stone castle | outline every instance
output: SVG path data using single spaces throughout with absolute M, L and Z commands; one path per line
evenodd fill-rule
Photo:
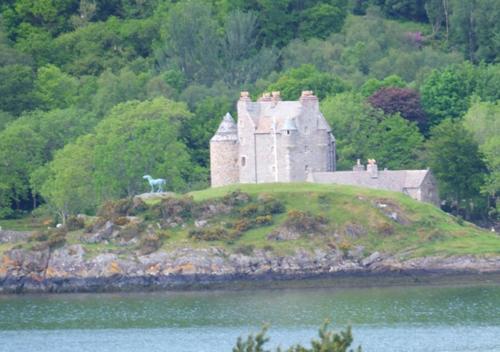
M 256 102 L 252 102 L 247 91 L 241 93 L 237 106 L 238 119 L 236 124 L 229 112 L 225 115 L 217 131 L 210 141 L 211 185 L 215 187 L 239 183 L 308 182 L 345 184 L 403 192 L 418 200 L 439 204 L 436 182 L 429 170 L 390 170 L 378 171 L 375 160 L 370 160 L 366 169 L 358 162 L 351 171 L 336 172 L 336 147 L 331 128 L 319 109 L 319 101 L 312 91 L 303 91 L 298 101 L 282 101 L 279 92 L 266 93 Z

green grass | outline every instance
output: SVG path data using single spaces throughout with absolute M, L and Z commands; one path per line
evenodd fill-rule
M 219 198 L 234 190 L 240 190 L 255 196 L 262 193 L 268 193 L 280 199 L 286 204 L 287 210 L 295 209 L 325 216 L 329 219 L 329 232 L 337 234 L 353 247 L 357 245 L 365 246 L 367 252 L 376 250 L 391 253 L 403 253 L 409 257 L 429 255 L 500 255 L 500 236 L 488 232 L 466 222 L 460 225 L 455 218 L 432 205 L 416 201 L 401 193 L 367 189 L 351 186 L 288 183 L 284 184 L 235 185 L 209 189 L 188 193 L 197 201 Z M 291 241 L 271 241 L 266 238 L 271 231 L 284 221 L 285 215 L 276 216 L 275 225 L 249 230 L 231 246 L 252 245 L 259 249 L 270 245 L 278 252 L 290 252 L 298 248 L 312 250 L 318 248 L 325 249 L 329 237 L 307 238 Z M 410 221 L 410 225 L 400 225 L 389 219 L 381 211 L 372 204 L 374 200 L 395 204 Z M 367 229 L 367 234 L 357 239 L 350 239 L 342 235 L 342 230 L 348 224 L 358 224 Z M 381 234 L 377 229 L 387 224 L 393 228 L 394 233 L 387 235 Z M 216 245 L 227 246 L 224 242 Z
M 290 254 L 298 249 L 312 251 L 317 249 L 330 250 L 332 246 L 347 248 L 363 245 L 366 254 L 375 251 L 398 254 L 405 258 L 435 255 L 443 256 L 458 255 L 476 255 L 485 256 L 500 255 L 500 236 L 479 228 L 472 224 L 465 222 L 461 224 L 452 216 L 432 205 L 416 201 L 401 193 L 368 189 L 351 186 L 313 184 L 309 183 L 289 183 L 285 184 L 261 184 L 235 185 L 218 188 L 213 188 L 187 193 L 197 202 L 219 199 L 236 190 L 251 194 L 254 203 L 258 195 L 267 194 L 282 201 L 286 207 L 286 211 L 299 210 L 328 218 L 327 228 L 324 235 L 304 236 L 296 240 L 276 241 L 267 238 L 270 233 L 283 224 L 287 217 L 286 213 L 273 216 L 273 224 L 247 230 L 237 239 L 230 241 L 198 241 L 189 237 L 189 230 L 194 228 L 194 218 L 185 225 L 167 230 L 167 237 L 163 242 L 163 249 L 168 250 L 185 247 L 201 248 L 216 247 L 234 251 L 249 247 L 271 249 L 277 254 Z M 84 244 L 89 256 L 94 256 L 109 250 L 132 251 L 136 248 L 121 247 L 111 244 Z M 405 225 L 399 224 L 388 218 L 383 211 L 375 206 L 375 201 L 389 204 L 410 222 Z M 21 219 L 0 222 L 4 228 L 22 229 L 27 230 L 31 224 L 40 224 L 33 220 Z M 236 211 L 230 214 L 217 216 L 209 220 L 210 226 L 226 223 L 235 222 L 239 216 Z M 365 232 L 354 239 L 346 235 L 346 227 L 352 225 L 364 228 Z M 71 244 L 80 243 L 81 230 L 69 234 L 67 240 Z M 150 199 L 147 203 L 154 204 L 160 200 Z M 1 245 L 0 251 L 5 250 L 7 246 Z M 154 218 L 150 223 L 157 224 Z

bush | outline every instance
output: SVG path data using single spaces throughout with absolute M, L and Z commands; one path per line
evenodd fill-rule
M 33 250 L 38 251 L 55 248 L 59 246 L 64 244 L 66 240 L 67 229 L 64 227 L 53 229 L 43 231 L 38 231 L 32 234 L 28 241 L 31 242 L 36 242 L 32 247 Z
M 251 217 L 255 216 L 258 212 L 258 206 L 254 204 L 249 204 L 239 209 L 239 215 L 245 217 Z
M 193 238 L 197 240 L 211 241 L 224 240 L 230 240 L 234 238 L 234 235 L 231 235 L 228 230 L 222 227 L 219 226 L 215 227 L 197 229 L 193 229 L 189 231 L 189 237 Z
M 114 222 L 115 225 L 122 226 L 127 225 L 129 223 L 129 219 L 126 217 L 119 217 L 115 219 Z
M 193 210 L 195 205 L 192 197 L 174 198 L 173 197 L 164 199 L 157 205 L 154 208 L 159 211 L 159 215 L 165 220 L 167 220 L 175 217 L 179 217 L 183 219 L 189 219 L 192 215 Z
M 143 229 L 141 225 L 137 224 L 128 224 L 119 231 L 116 237 L 119 239 L 124 239 L 122 240 L 128 241 L 132 240 L 134 238 L 139 238 L 140 235 Z
M 328 222 L 326 218 L 320 215 L 316 216 L 309 212 L 305 212 L 297 210 L 292 210 L 287 213 L 287 218 L 284 223 L 285 226 L 298 232 L 321 232 L 324 225 Z
M 253 252 L 255 248 L 254 245 L 241 245 L 235 249 L 235 253 L 243 254 L 244 255 L 249 256 L 254 253 Z
M 118 217 L 124 216 L 128 216 L 133 209 L 134 203 L 132 198 L 124 198 L 126 199 L 111 200 L 105 201 L 99 209 L 97 213 L 98 216 L 104 218 L 104 219 L 114 221 Z
M 68 230 L 69 231 L 73 231 L 81 229 L 85 227 L 85 224 L 84 219 L 80 218 L 76 216 L 69 216 L 66 222 L 66 226 Z
M 388 223 L 383 223 L 376 226 L 377 232 L 382 235 L 387 236 L 392 235 L 394 232 L 394 228 L 392 224 Z
M 259 196 L 259 201 L 262 206 L 263 210 L 262 209 L 261 214 L 279 214 L 284 213 L 286 209 L 285 206 L 282 201 L 279 200 L 269 195 L 264 194 Z
M 273 219 L 272 215 L 265 215 L 261 216 L 257 216 L 255 219 L 255 222 L 257 226 L 263 226 L 270 225 L 273 223 Z
M 230 206 L 239 206 L 248 203 L 251 199 L 250 195 L 239 190 L 236 190 L 226 195 L 222 198 L 223 203 Z
M 161 247 L 162 243 L 161 237 L 154 233 L 150 233 L 142 237 L 139 243 L 139 249 L 140 253 L 144 255 L 152 253 L 156 251 Z
M 328 322 L 325 322 L 319 330 L 319 340 L 312 340 L 311 342 L 312 348 L 307 348 L 300 345 L 295 345 L 286 350 L 288 352 L 313 352 L 317 351 L 334 352 L 343 352 L 354 351 L 348 347 L 350 347 L 353 341 L 353 339 L 350 326 L 344 331 L 337 333 L 328 329 Z M 250 335 L 245 339 L 238 337 L 236 345 L 233 349 L 233 352 L 262 352 L 266 351 L 271 352 L 270 350 L 265 349 L 265 345 L 270 339 L 266 337 L 267 327 L 264 327 L 261 332 L 254 336 Z M 361 352 L 361 347 L 357 347 L 356 351 Z M 276 351 L 282 351 L 279 347 Z

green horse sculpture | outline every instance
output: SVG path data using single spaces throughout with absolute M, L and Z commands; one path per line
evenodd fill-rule
M 160 179 L 153 179 L 150 175 L 146 175 L 142 177 L 144 178 L 142 179 L 147 179 L 151 188 L 151 193 L 155 193 L 163 192 L 163 186 L 167 185 L 166 184 L 166 180 L 164 179 L 158 178 Z M 155 188 L 156 186 L 156 190 L 155 192 Z

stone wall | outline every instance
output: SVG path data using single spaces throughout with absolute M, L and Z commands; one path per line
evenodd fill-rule
M 238 145 L 237 141 L 227 140 L 229 141 L 212 141 L 210 144 L 211 178 L 211 183 L 212 187 L 217 187 L 232 184 L 239 183 Z

